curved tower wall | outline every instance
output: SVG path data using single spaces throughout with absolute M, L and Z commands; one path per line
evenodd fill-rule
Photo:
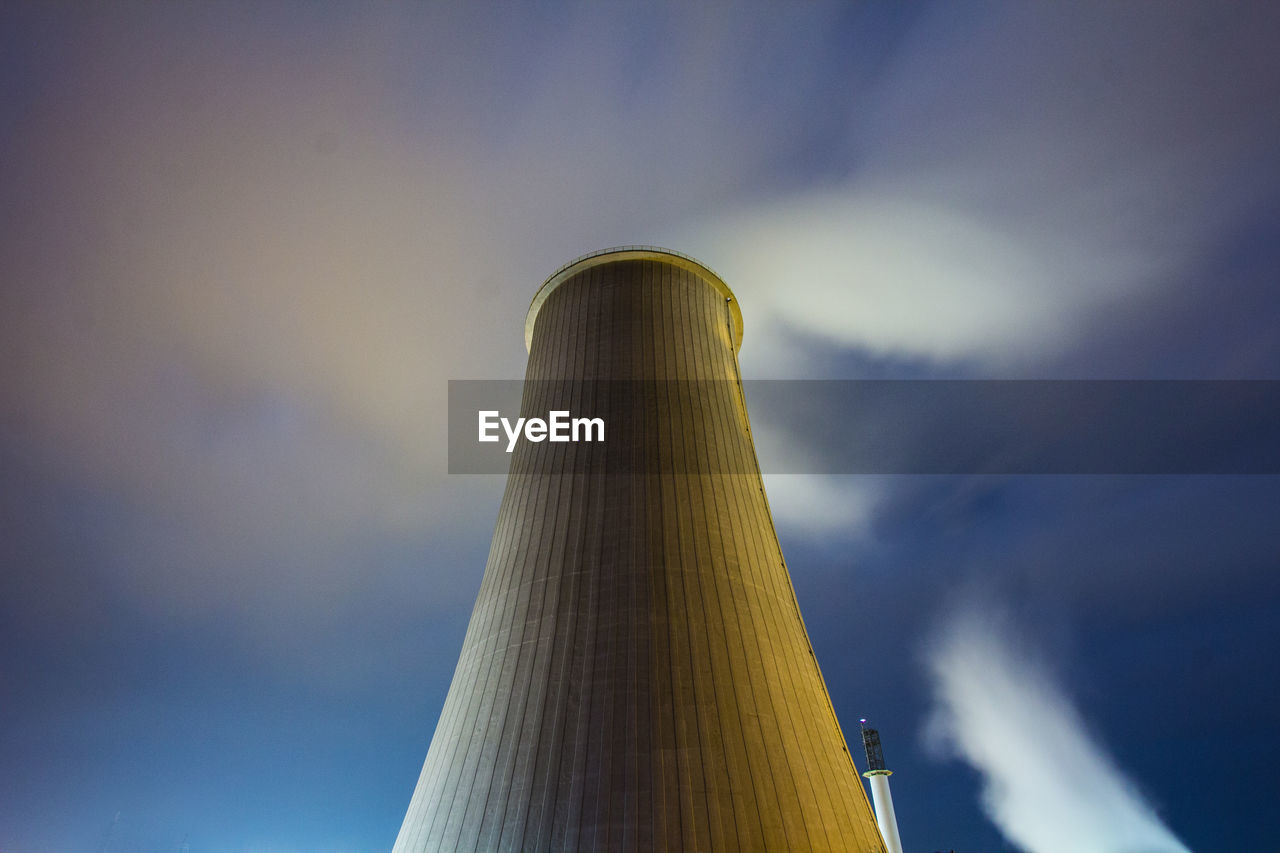
M 515 450 L 481 587 L 449 693 L 395 847 L 395 851 L 812 850 L 883 851 L 883 844 L 833 711 L 805 631 L 772 523 L 756 461 L 735 358 L 742 322 L 727 286 L 698 263 L 659 250 L 635 250 L 588 257 L 549 279 L 531 309 L 524 417 L 562 408 L 628 426 L 630 439 L 601 445 L 520 441 Z M 611 380 L 646 380 L 643 393 L 615 393 Z

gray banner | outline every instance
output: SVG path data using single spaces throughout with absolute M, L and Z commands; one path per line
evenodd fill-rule
M 506 473 L 520 442 L 559 440 L 606 473 L 686 473 L 755 474 L 728 469 L 714 445 L 718 427 L 706 413 L 724 411 L 711 401 L 745 400 L 763 473 L 844 474 L 1280 474 L 1280 382 L 1272 381 L 783 380 L 746 381 L 740 393 L 736 382 L 576 381 L 527 383 L 519 381 L 461 380 L 449 382 L 449 473 Z M 603 420 L 603 441 L 580 424 L 574 441 L 573 420 Z M 492 441 L 479 441 L 481 412 L 488 412 Z

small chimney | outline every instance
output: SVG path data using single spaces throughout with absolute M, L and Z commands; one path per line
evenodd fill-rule
M 886 768 L 879 734 L 876 729 L 866 727 L 866 718 L 860 720 L 864 748 L 867 758 L 868 770 L 862 774 L 870 783 L 873 805 L 879 830 L 889 853 L 903 853 L 890 791 L 888 777 L 893 773 Z

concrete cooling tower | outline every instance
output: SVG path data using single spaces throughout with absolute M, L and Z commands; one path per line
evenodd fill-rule
M 521 416 L 534 417 L 559 409 L 604 419 L 604 443 L 522 441 L 514 448 L 485 573 L 447 698 L 394 849 L 399 853 L 426 851 L 885 851 L 883 842 L 815 660 L 774 528 L 755 454 L 737 363 L 743 320 L 733 293 L 717 275 L 689 257 L 652 247 L 628 247 L 591 254 L 561 268 L 538 289 L 527 317 L 528 362 Z

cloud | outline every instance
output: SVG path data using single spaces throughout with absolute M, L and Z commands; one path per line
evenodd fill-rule
M 481 573 L 500 483 L 445 475 L 446 380 L 453 378 L 510 378 L 523 373 L 523 313 L 542 276 L 580 252 L 615 243 L 648 242 L 653 223 L 684 217 L 752 181 L 794 137 L 821 60 L 761 37 L 779 25 L 806 41 L 823 31 L 837 7 L 800 11 L 784 22 L 643 7 L 608 12 L 591 6 L 554 11 L 389 7 L 365 10 L 233 12 L 154 7 L 21 13 L 17 24 L 20 107 L 1 114 L 0 236 L 0 459 L 48 498 L 44 516 L 18 533 L 11 584 L 26 612 L 63 626 L 74 602 L 51 599 L 49 589 L 90 590 L 162 626 L 206 624 L 288 667 L 383 606 L 379 624 L 407 624 L 464 611 Z M 778 121 L 768 133 L 740 134 L 742 110 L 757 107 L 765 79 Z
M 929 648 L 927 660 L 935 704 L 927 734 L 933 742 L 971 765 L 982 777 L 982 809 L 1012 844 L 1031 853 L 1187 853 L 1188 849 L 1172 834 L 1087 728 L 1079 713 L 1043 664 L 1028 655 L 1025 643 L 989 612 L 961 611 Z
M 875 490 L 866 483 L 869 478 L 832 476 L 775 474 L 763 475 L 771 511 L 775 524 L 809 534 L 856 536 L 865 533 L 871 519 L 871 513 L 875 500 Z
M 112 527 L 93 562 L 147 609 L 181 620 L 212 602 L 268 614 L 284 595 L 320 614 L 370 579 L 362 555 L 374 541 L 419 554 L 465 534 L 485 542 L 495 491 L 444 477 L 444 389 L 447 378 L 505 378 L 522 372 L 522 313 L 541 276 L 578 253 L 614 243 L 663 242 L 701 257 L 723 272 L 745 304 L 747 372 L 805 375 L 814 341 L 936 359 L 1000 358 L 1067 345 L 1073 329 L 1110 302 L 1147 292 L 1213 229 L 1177 227 L 1176 210 L 1231 212 L 1242 202 L 1213 196 L 1226 170 L 1275 139 L 1245 69 L 1257 53 L 1232 22 L 1195 40 L 1172 23 L 1154 27 L 1101 9 L 1061 22 L 1009 10 L 924 13 L 904 42 L 837 3 L 725 16 L 677 7 L 607 11 L 590 5 L 543 11 L 395 7 L 297 17 L 292 6 L 261 14 L 145 6 L 108 13 L 77 9 L 31 25 L 22 109 L 5 114 L 0 228 L 0 407 L 6 439 L 58 481 L 77 482 L 140 523 Z M 793 482 L 778 493 L 779 515 L 827 532 L 861 524 L 872 498 L 803 491 Z M 1126 46 L 1107 78 L 1078 79 L 1076 51 L 1096 43 L 1108 56 Z M 1192 99 L 1163 97 L 1160 81 L 1181 85 L 1208 68 Z M 457 566 L 441 586 L 464 589 L 479 566 Z M 1186 132 L 1214 119 L 1219 129 L 1198 149 Z M 1053 83 L 1030 110 L 1031 78 Z M 1145 127 L 1167 132 L 1168 146 L 1147 145 Z M 845 39 L 867 46 L 852 61 Z
M 749 313 L 748 341 L 743 357 L 754 376 L 804 369 L 803 352 L 779 364 L 788 332 L 887 357 L 923 357 L 939 364 L 968 363 L 1005 372 L 1069 351 L 1101 312 L 1151 302 L 1159 293 L 1185 284 L 1235 224 L 1278 186 L 1270 152 L 1280 143 L 1280 123 L 1273 117 L 1274 77 L 1263 74 L 1277 21 L 1273 10 L 1222 17 L 1203 7 L 1174 4 L 1159 7 L 1076 6 L 1053 9 L 1018 5 L 967 7 L 938 4 L 920 19 L 873 87 L 858 91 L 849 131 L 856 154 L 845 178 L 703 219 L 692 227 L 705 258 L 731 282 Z
M 523 373 L 522 313 L 542 276 L 578 253 L 614 243 L 650 242 L 656 224 L 685 218 L 752 183 L 802 135 L 807 93 L 823 88 L 823 53 L 790 51 L 789 39 L 814 42 L 841 13 L 835 5 L 770 16 L 586 6 L 494 14 L 484 7 L 241 12 L 151 7 L 21 13 L 15 24 L 21 106 L 3 114 L 0 231 L 0 440 L 44 481 L 82 490 L 101 518 L 68 572 L 86 573 L 154 617 L 182 625 L 195 614 L 240 612 L 226 630 L 271 629 L 283 607 L 319 633 L 329 630 L 326 614 L 373 584 L 440 591 L 472 588 L 481 565 L 442 566 L 427 554 L 455 553 L 462 538 L 486 543 L 496 502 L 494 485 L 445 477 L 444 400 L 448 378 L 510 378 Z M 741 133 L 747 110 L 769 113 L 768 132 Z M 54 556 L 47 549 L 31 565 L 30 590 Z M 395 569 L 377 568 L 384 550 L 397 553 Z M 414 571 L 413 553 L 431 570 Z

